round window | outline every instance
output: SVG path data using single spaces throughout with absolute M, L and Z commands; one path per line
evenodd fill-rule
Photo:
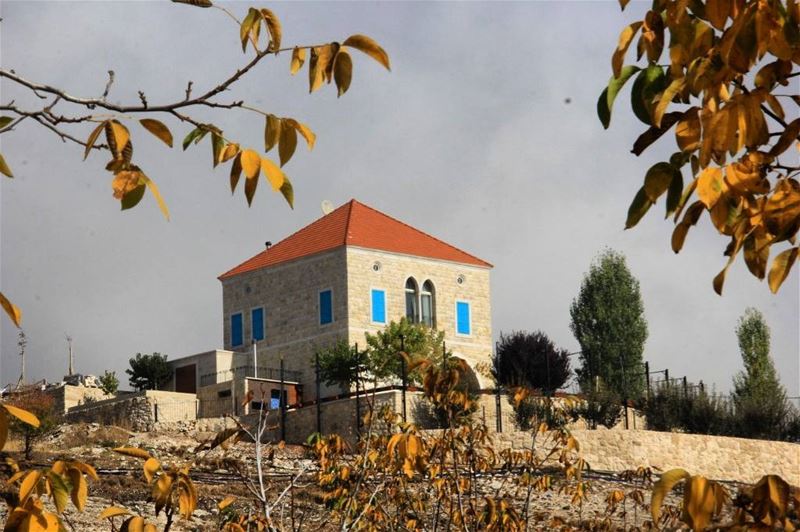
M 381 270 L 381 263 L 377 261 L 373 263 L 372 267 L 373 271 L 377 272 Z
M 461 285 L 464 284 L 465 280 L 465 276 L 463 275 L 458 275 L 457 279 L 457 283 Z

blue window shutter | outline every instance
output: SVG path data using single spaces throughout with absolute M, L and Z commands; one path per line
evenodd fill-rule
M 251 315 L 252 339 L 257 341 L 264 340 L 264 309 L 262 308 L 252 309 Z
M 466 302 L 457 302 L 456 305 L 457 317 L 456 315 L 457 323 L 457 334 L 469 335 L 471 333 L 470 314 L 470 305 Z
M 326 290 L 319 293 L 320 324 L 322 325 L 331 323 L 333 321 L 332 298 L 332 290 Z
M 243 322 L 241 313 L 237 313 L 232 315 L 231 316 L 231 345 L 235 347 L 243 344 Z
M 372 307 L 372 322 L 377 323 L 386 323 L 386 314 L 385 291 L 381 290 L 373 289 L 371 293 Z

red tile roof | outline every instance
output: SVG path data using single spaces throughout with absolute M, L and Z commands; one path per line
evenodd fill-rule
M 243 273 L 286 262 L 347 245 L 422 257 L 431 258 L 484 267 L 493 267 L 489 263 L 480 259 L 359 202 L 352 200 L 218 277 L 221 280 Z

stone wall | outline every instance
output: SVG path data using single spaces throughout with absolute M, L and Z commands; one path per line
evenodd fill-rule
M 80 405 L 89 404 L 102 400 L 112 398 L 113 396 L 105 393 L 102 389 L 98 388 L 82 386 L 66 385 L 46 389 L 46 393 L 52 396 L 54 400 L 54 406 L 59 412 L 66 413 L 69 409 Z
M 108 425 L 114 425 L 137 431 L 147 431 L 152 430 L 156 422 L 172 422 L 196 420 L 197 408 L 197 401 L 194 394 L 150 390 L 118 396 L 114 398 L 74 407 L 69 409 L 65 417 L 69 421 L 73 422 L 78 421 L 98 423 Z
M 593 470 L 602 471 L 621 471 L 642 466 L 656 468 L 661 471 L 680 467 L 693 474 L 699 474 L 713 479 L 753 483 L 766 474 L 778 474 L 794 486 L 800 486 L 800 444 L 718 436 L 672 433 L 642 430 L 598 430 L 572 430 L 581 447 L 581 454 Z M 531 434 L 526 432 L 504 432 L 494 435 L 497 449 L 512 448 L 530 448 Z

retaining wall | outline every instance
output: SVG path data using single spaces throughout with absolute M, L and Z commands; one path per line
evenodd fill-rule
M 197 401 L 194 394 L 152 390 L 118 396 L 114 398 L 90 403 L 70 408 L 65 416 L 68 421 L 79 421 L 121 426 L 136 431 L 147 431 L 152 430 L 156 422 L 167 422 L 190 421 L 196 420 L 197 410 Z

